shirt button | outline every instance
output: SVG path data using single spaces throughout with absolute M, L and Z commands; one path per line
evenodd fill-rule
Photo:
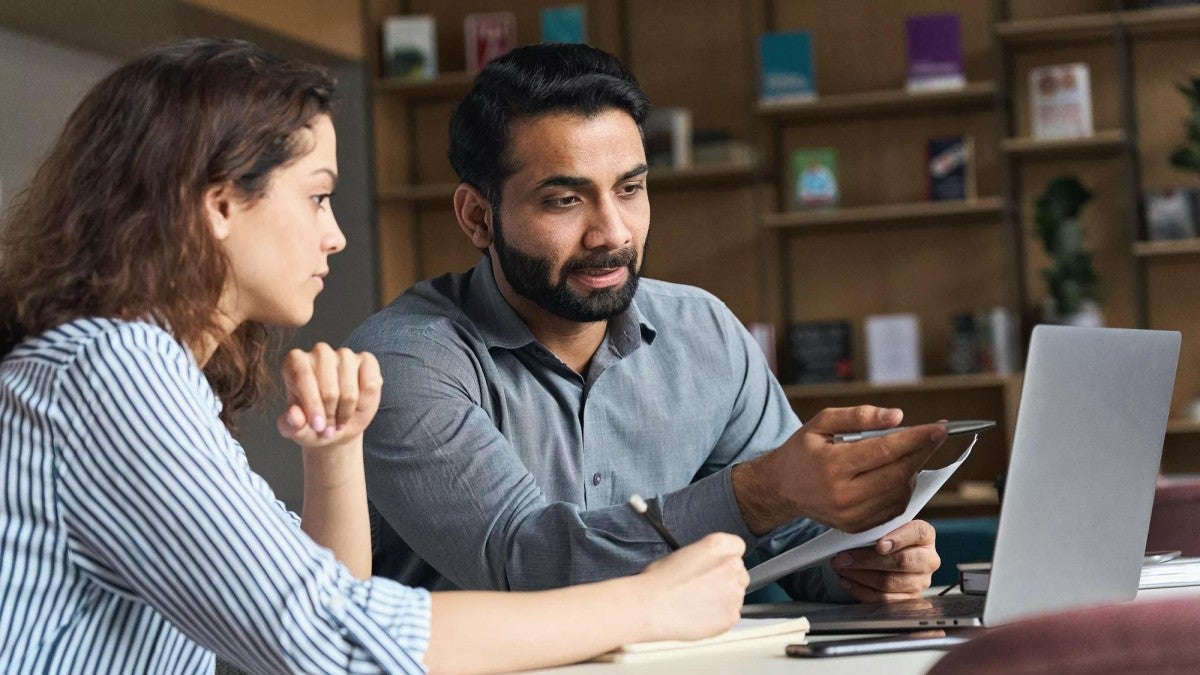
M 597 487 L 601 482 L 602 478 L 601 473 L 598 472 L 593 475 L 592 480 L 592 484 Z

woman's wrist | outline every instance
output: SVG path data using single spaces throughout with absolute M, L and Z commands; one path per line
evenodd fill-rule
M 345 442 L 317 447 L 303 447 L 302 452 L 306 489 L 338 489 L 363 480 L 363 466 L 362 439 L 361 435 Z

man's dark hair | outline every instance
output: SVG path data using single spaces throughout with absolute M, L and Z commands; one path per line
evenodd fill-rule
M 594 47 L 581 44 L 542 44 L 520 47 L 488 63 L 476 76 L 473 87 L 455 109 L 450 120 L 449 160 L 460 179 L 478 189 L 494 208 L 498 207 L 502 182 L 516 170 L 506 157 L 513 122 L 558 112 L 574 113 L 589 117 L 614 108 L 628 113 L 641 130 L 650 102 L 628 69 L 614 56 Z

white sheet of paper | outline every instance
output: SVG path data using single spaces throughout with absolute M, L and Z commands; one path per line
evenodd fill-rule
M 863 532 L 852 534 L 832 529 L 749 570 L 750 578 L 748 592 L 756 590 L 786 575 L 823 562 L 844 550 L 872 545 L 881 537 L 907 522 L 911 521 L 967 458 L 978 439 L 976 434 L 968 447 L 955 462 L 941 469 L 920 471 L 916 476 L 914 491 L 905 512 L 892 520 Z

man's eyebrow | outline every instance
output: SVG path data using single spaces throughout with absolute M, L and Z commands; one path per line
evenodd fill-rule
M 644 163 L 638 165 L 626 172 L 619 178 L 618 182 L 622 182 L 641 175 L 648 173 L 648 166 Z
M 556 186 L 561 187 L 580 187 L 593 183 L 590 179 L 580 176 L 575 176 L 560 174 L 550 176 L 540 181 L 535 187 L 535 189 L 540 189 L 544 187 Z
M 312 172 L 312 176 L 321 173 L 326 173 L 331 179 L 335 189 L 338 181 L 338 174 L 331 170 L 327 168 L 321 168 Z

